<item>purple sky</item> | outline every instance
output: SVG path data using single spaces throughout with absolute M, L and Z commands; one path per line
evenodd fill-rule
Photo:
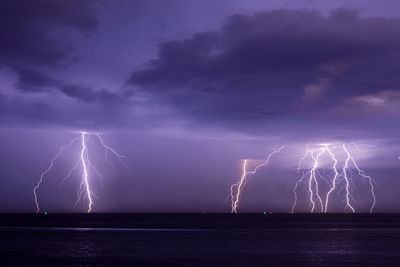
M 102 169 L 106 177 L 103 188 L 98 187 L 95 211 L 157 212 L 230 212 L 229 187 L 241 176 L 241 159 L 262 159 L 274 148 L 285 145 L 289 148 L 272 160 L 271 166 L 252 176 L 243 193 L 241 210 L 260 212 L 266 210 L 285 212 L 290 210 L 297 163 L 308 143 L 356 143 L 367 148 L 356 154 L 360 166 L 376 179 L 377 212 L 400 212 L 400 206 L 400 159 L 400 17 L 398 13 L 400 4 L 397 0 L 323 1 L 313 0 L 297 1 L 185 0 L 119 1 L 6 0 L 0 2 L 0 156 L 1 167 L 0 211 L 34 212 L 32 187 L 62 144 L 66 144 L 81 131 L 101 132 L 106 142 L 131 159 L 134 173 L 129 173 L 116 163 L 116 170 Z M 79 172 L 60 188 L 60 182 L 79 153 L 75 147 L 60 160 L 46 178 L 39 194 L 43 207 L 51 211 L 85 211 L 85 201 L 74 208 Z M 359 210 L 366 211 L 370 201 L 363 188 L 355 199 Z M 99 161 L 104 155 L 94 147 L 93 158 Z M 332 209 L 336 211 L 344 210 L 339 200 Z M 308 211 L 305 203 L 298 211 Z

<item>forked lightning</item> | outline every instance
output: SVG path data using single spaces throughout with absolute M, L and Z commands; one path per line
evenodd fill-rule
M 76 142 L 80 140 L 80 146 L 78 159 L 75 165 L 70 169 L 65 177 L 62 181 L 61 184 L 72 175 L 72 174 L 80 165 L 82 169 L 80 186 L 78 190 L 78 195 L 76 204 L 84 197 L 88 203 L 88 207 L 87 211 L 89 214 L 92 210 L 96 196 L 92 190 L 91 183 L 94 182 L 92 178 L 92 174 L 95 174 L 100 180 L 102 183 L 102 175 L 98 169 L 93 164 L 90 158 L 88 143 L 88 140 L 92 135 L 98 139 L 100 145 L 104 148 L 105 154 L 105 161 L 112 166 L 111 162 L 108 159 L 108 152 L 115 156 L 121 163 L 125 167 L 130 170 L 128 161 L 126 157 L 120 154 L 114 149 L 108 145 L 105 144 L 100 134 L 96 133 L 81 132 L 80 137 L 75 138 L 67 145 L 61 147 L 59 151 L 52 159 L 49 166 L 46 169 L 40 176 L 33 189 L 34 198 L 36 207 L 36 213 L 40 213 L 40 206 L 38 198 L 38 191 L 44 180 L 44 178 L 53 168 L 56 160 L 60 158 L 66 149 L 70 149 Z
M 246 184 L 247 178 L 251 175 L 255 174 L 259 169 L 265 166 L 269 163 L 271 157 L 275 154 L 281 152 L 282 149 L 284 149 L 284 145 L 278 149 L 273 151 L 269 154 L 264 162 L 256 166 L 253 170 L 249 171 L 247 171 L 247 165 L 249 160 L 245 159 L 243 162 L 242 171 L 242 175 L 238 182 L 232 185 L 230 189 L 231 201 L 231 212 L 233 213 L 237 213 L 240 201 L 241 194 L 243 190 L 244 185 Z
M 352 177 L 355 169 L 356 174 L 360 177 L 367 180 L 370 188 L 370 194 L 372 199 L 369 211 L 372 213 L 376 203 L 376 196 L 374 190 L 374 180 L 361 169 L 360 169 L 351 151 L 352 146 L 359 151 L 361 150 L 353 144 L 348 145 L 344 144 L 336 145 L 324 144 L 320 144 L 311 149 L 309 144 L 304 155 L 299 161 L 298 166 L 298 172 L 304 171 L 298 180 L 297 180 L 293 189 L 294 199 L 291 211 L 293 213 L 298 203 L 298 195 L 297 190 L 302 183 L 307 179 L 307 192 L 310 205 L 310 212 L 312 213 L 317 211 L 322 212 L 328 212 L 331 197 L 334 192 L 344 190 L 344 195 L 345 211 L 355 212 L 352 181 Z M 321 158 L 325 155 L 329 157 L 331 164 L 329 168 L 330 174 L 328 178 L 320 174 L 320 169 L 327 169 L 321 163 Z M 320 193 L 320 187 L 319 180 L 328 183 L 328 189 L 323 198 Z M 302 167 L 302 164 L 308 159 L 310 159 L 312 167 L 308 168 Z M 343 162 L 341 168 L 338 167 L 339 163 L 339 159 Z

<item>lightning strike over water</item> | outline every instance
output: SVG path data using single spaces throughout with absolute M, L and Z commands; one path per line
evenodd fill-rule
M 86 133 L 84 132 L 83 131 L 81 139 L 82 141 L 82 145 L 81 156 L 80 154 L 82 164 L 83 172 L 83 176 L 82 183 L 84 184 L 86 191 L 87 198 L 89 202 L 88 205 L 88 213 L 91 212 L 92 206 L 93 204 L 92 195 L 89 184 L 88 177 L 88 168 L 87 163 L 89 162 L 89 158 L 87 150 L 86 141 Z
M 36 213 L 40 212 L 40 209 L 37 195 L 37 191 L 42 183 L 43 181 L 44 176 L 51 170 L 54 165 L 54 161 L 62 154 L 64 147 L 62 146 L 58 153 L 55 156 L 51 161 L 51 162 L 48 168 L 41 174 L 39 179 L 37 183 L 34 187 L 33 191 L 35 204 L 36 204 Z
M 264 162 L 256 166 L 253 170 L 249 171 L 247 171 L 248 160 L 247 159 L 243 160 L 242 173 L 242 175 L 238 182 L 232 185 L 230 189 L 231 201 L 231 213 L 237 213 L 240 201 L 240 197 L 243 190 L 243 188 L 247 181 L 248 176 L 255 174 L 258 170 L 259 169 L 263 167 L 268 165 L 269 162 L 271 157 L 275 154 L 281 152 L 282 149 L 284 149 L 284 145 L 278 149 L 273 151 L 269 154 Z
M 95 136 L 97 139 L 99 144 L 104 148 L 105 154 L 105 162 L 114 168 L 108 157 L 107 153 L 109 152 L 116 157 L 116 158 L 129 172 L 130 170 L 128 158 L 120 154 L 113 148 L 104 142 L 100 134 L 96 133 L 81 132 L 80 137 L 74 138 L 67 146 L 62 146 L 58 153 L 54 156 L 50 162 L 50 164 L 44 172 L 40 176 L 33 189 L 34 198 L 36 207 L 36 213 L 40 213 L 40 207 L 38 199 L 38 191 L 44 180 L 44 178 L 53 168 L 56 161 L 62 156 L 66 149 L 70 149 L 76 142 L 80 140 L 80 150 L 78 160 L 68 172 L 60 184 L 61 186 L 68 178 L 72 176 L 73 172 L 80 166 L 82 167 L 81 182 L 78 191 L 77 200 L 75 204 L 76 206 L 83 198 L 87 200 L 88 204 L 87 212 L 90 213 L 92 210 L 96 196 L 92 190 L 91 184 L 93 181 L 91 174 L 96 174 L 101 184 L 103 176 L 91 161 L 89 153 L 88 141 L 91 136 Z
M 310 145 L 307 146 L 306 151 L 302 158 L 299 160 L 297 172 L 304 171 L 295 184 L 293 191 L 294 199 L 291 211 L 293 213 L 298 202 L 298 195 L 297 190 L 307 176 L 307 188 L 308 200 L 310 204 L 310 212 L 312 213 L 316 211 L 328 213 L 328 208 L 330 203 L 330 199 L 333 193 L 339 193 L 344 190 L 344 195 L 345 211 L 356 212 L 353 201 L 354 202 L 352 181 L 354 172 L 360 177 L 368 180 L 372 202 L 369 210 L 371 214 L 376 203 L 376 197 L 374 191 L 374 182 L 370 176 L 360 169 L 352 153 L 350 148 L 354 147 L 357 151 L 362 152 L 355 144 L 348 145 L 344 144 L 338 145 L 323 144 L 317 145 L 310 149 Z M 321 188 L 319 181 L 326 183 L 327 189 L 324 205 L 320 192 Z M 329 178 L 323 177 L 319 171 L 321 169 L 329 169 Z M 311 159 L 311 167 L 306 168 L 301 166 L 307 159 Z M 342 168 L 337 167 L 341 161 Z M 328 160 L 323 156 L 328 155 Z M 324 167 L 327 163 L 329 168 Z

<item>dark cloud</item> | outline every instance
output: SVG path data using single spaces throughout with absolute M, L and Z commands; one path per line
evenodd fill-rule
M 85 96 L 73 96 L 66 98 L 59 95 L 40 95 L 36 97 L 29 95 L 23 95 L 16 97 L 5 97 L 0 95 L 0 123 L 8 127 L 37 128 L 54 128 L 71 130 L 95 130 L 112 128 L 126 124 L 129 120 L 124 112 L 127 108 L 127 102 L 115 95 L 108 96 L 109 92 L 101 91 L 99 92 L 90 92 Z
M 0 2 L 0 38 L 2 41 L 0 44 L 0 63 L 4 64 L 19 65 L 46 65 L 60 63 L 67 59 L 68 54 L 72 48 L 70 45 L 63 43 L 54 38 L 55 31 L 61 27 L 71 28 L 86 32 L 93 31 L 97 24 L 95 13 L 93 6 L 93 1 L 81 1 L 75 0 L 69 1 L 53 0 L 44 0 L 34 1 L 24 0 L 18 1 L 4 0 Z
M 60 41 L 60 36 L 56 37 L 59 31 L 65 28 L 71 28 L 86 33 L 92 32 L 96 29 L 97 23 L 95 1 L 76 1 L 46 0 L 32 1 L 1 1 L 0 6 L 0 48 L 0 65 L 10 67 L 18 73 L 18 81 L 15 86 L 21 92 L 48 92 L 58 90 L 70 97 L 89 102 L 99 100 L 103 102 L 114 102 L 118 100 L 118 95 L 105 91 L 107 90 L 96 91 L 86 86 L 77 85 L 54 78 L 45 71 L 52 67 L 61 68 L 75 60 L 70 53 L 73 49 L 73 45 Z
M 83 101 L 88 102 L 117 103 L 125 102 L 118 93 L 113 93 L 106 90 L 107 89 L 95 90 L 88 86 L 84 85 L 69 83 L 54 79 L 54 78 L 42 72 L 38 71 L 33 68 L 18 68 L 19 78 L 18 82 L 16 86 L 20 91 L 25 92 L 46 92 L 59 91 L 65 95 L 72 98 Z
M 120 103 L 124 101 L 125 100 L 119 96 L 121 95 L 114 93 L 108 92 L 107 90 L 103 89 L 99 91 L 96 91 L 89 87 L 83 85 L 79 85 L 71 84 L 69 85 L 65 85 L 61 86 L 61 92 L 70 97 L 73 98 L 84 101 L 88 102 L 97 101 L 95 102 L 112 103 Z
M 60 41 L 60 36 L 56 37 L 58 31 L 68 27 L 84 33 L 93 32 L 97 26 L 96 1 L 70 1 L 52 0 L 26 1 L 1 1 L 0 6 L 0 39 L 4 41 L 0 42 L 0 64 L 10 67 L 18 73 L 18 81 L 15 85 L 20 92 L 48 92 L 59 91 L 69 97 L 88 102 L 97 101 L 107 103 L 122 101 L 118 94 L 112 93 L 104 89 L 97 91 L 88 86 L 75 84 L 68 81 L 63 81 L 55 78 L 46 73 L 46 68 L 60 68 L 75 60 L 70 53 L 73 49 L 73 45 Z M 43 104 L 36 104 L 35 113 L 41 112 Z
M 375 93 L 380 90 L 396 90 L 400 80 L 399 76 L 394 74 L 400 71 L 399 57 L 400 53 L 400 20 L 392 18 L 374 18 L 362 17 L 354 10 L 338 9 L 326 17 L 317 12 L 302 10 L 277 10 L 248 15 L 235 15 L 230 17 L 220 31 L 199 33 L 188 39 L 161 43 L 158 58 L 148 62 L 143 69 L 133 72 L 128 81 L 135 89 L 147 93 L 159 101 L 164 101 L 174 105 L 189 117 L 237 127 L 241 123 L 250 123 L 269 124 L 279 119 L 280 123 L 304 120 L 314 120 L 318 123 L 329 118 L 331 109 L 350 98 L 369 93 Z M 337 122 L 331 121 L 332 126 Z
M 49 87 L 58 86 L 60 82 L 56 80 L 50 76 L 33 68 L 27 67 L 17 67 L 16 69 L 19 75 L 18 81 L 15 87 L 21 91 L 30 92 L 40 92 L 45 91 L 49 89 Z

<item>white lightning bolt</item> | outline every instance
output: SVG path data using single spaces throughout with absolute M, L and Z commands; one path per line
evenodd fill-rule
M 337 180 L 339 176 L 339 171 L 338 173 L 337 167 L 338 161 L 330 148 L 326 145 L 326 148 L 329 154 L 334 162 L 333 164 L 334 176 L 332 181 L 332 185 L 331 187 L 327 193 L 325 203 L 325 212 L 327 212 L 329 203 L 329 198 L 331 194 L 336 188 Z
M 370 190 L 373 200 L 373 202 L 370 208 L 370 213 L 372 213 L 374 208 L 376 204 L 376 196 L 374 190 L 374 182 L 371 177 L 371 176 L 365 174 L 365 172 L 359 168 L 357 164 L 353 158 L 351 158 L 352 161 L 354 165 L 357 170 L 359 175 L 364 178 L 368 179 L 369 184 L 370 186 Z
M 308 189 L 309 199 L 311 206 L 311 212 L 314 212 L 316 207 L 315 198 L 317 199 L 322 212 L 327 212 L 328 210 L 329 202 L 331 194 L 336 190 L 341 181 L 344 182 L 345 196 L 345 208 L 355 213 L 355 209 L 351 202 L 353 200 L 351 182 L 351 171 L 350 162 L 357 171 L 359 176 L 368 180 L 373 201 L 370 210 L 371 214 L 376 203 L 376 197 L 374 191 L 374 183 L 371 177 L 358 167 L 358 165 L 356 161 L 345 144 L 340 145 L 341 150 L 345 153 L 344 163 L 340 173 L 338 166 L 339 162 L 338 158 L 331 148 L 332 145 L 326 144 L 322 144 L 322 148 L 309 149 L 309 145 L 307 146 L 306 151 L 302 158 L 299 160 L 297 172 L 301 169 L 301 163 L 306 160 L 308 155 L 311 157 L 313 164 L 311 169 L 307 171 L 303 171 L 303 175 L 297 180 L 293 189 L 294 199 L 291 211 L 293 213 L 298 200 L 297 190 L 299 186 L 304 180 L 307 175 L 308 177 Z M 332 162 L 332 168 L 333 173 L 330 178 L 323 177 L 317 169 L 321 168 L 320 163 L 320 159 L 325 153 L 328 154 Z M 325 205 L 322 205 L 322 199 L 319 193 L 319 188 L 318 179 L 324 179 L 329 184 L 329 188 L 326 194 L 325 201 Z M 355 148 L 360 151 L 358 147 L 352 143 Z
M 54 162 L 61 156 L 65 149 L 70 147 L 78 140 L 82 141 L 81 142 L 79 157 L 78 161 L 74 165 L 68 172 L 62 181 L 60 185 L 62 185 L 72 174 L 80 165 L 82 168 L 82 174 L 80 186 L 78 189 L 78 197 L 75 204 L 76 206 L 82 198 L 83 192 L 88 202 L 88 208 L 87 212 L 90 213 L 92 210 L 94 203 L 95 194 L 91 191 L 90 176 L 91 172 L 95 173 L 99 179 L 100 183 L 102 184 L 103 175 L 100 172 L 91 161 L 89 155 L 89 149 L 87 143 L 90 136 L 93 135 L 97 137 L 101 145 L 105 151 L 105 160 L 109 165 L 113 167 L 113 166 L 107 157 L 107 151 L 111 152 L 128 170 L 130 170 L 127 157 L 120 154 L 114 149 L 110 146 L 105 144 L 100 134 L 96 133 L 81 132 L 80 138 L 74 138 L 66 147 L 62 147 L 55 157 L 51 161 L 49 167 L 41 174 L 39 179 L 33 190 L 35 201 L 37 214 L 40 210 L 37 194 L 39 188 L 43 181 L 44 176 L 50 172 L 54 165 Z
M 34 187 L 33 191 L 35 204 L 36 204 L 36 213 L 40 212 L 40 208 L 38 200 L 37 191 L 42 183 L 43 181 L 44 176 L 51 170 L 54 165 L 55 160 L 62 154 L 64 147 L 62 146 L 58 153 L 55 156 L 51 161 L 51 162 L 47 169 L 41 174 L 39 179 L 37 183 Z
M 370 208 L 370 213 L 372 213 L 374 208 L 376 204 L 376 196 L 374 192 L 374 183 L 371 177 L 372 176 L 367 175 L 364 171 L 360 169 L 354 158 L 354 156 L 353 158 L 344 144 L 343 143 L 343 148 L 345 151 L 348 157 L 348 160 L 352 162 L 354 167 L 357 171 L 359 175 L 360 176 L 368 180 L 370 186 L 370 190 L 373 201 L 373 202 Z
M 293 189 L 294 201 L 292 205 L 291 212 L 292 213 L 294 213 L 294 210 L 297 204 L 298 199 L 297 190 L 298 186 L 302 183 L 306 175 L 306 172 L 303 172 L 303 174 L 300 179 L 297 180 Z M 308 143 L 306 147 L 306 150 L 303 156 L 298 162 L 297 173 L 299 173 L 302 168 L 301 165 L 302 163 L 307 157 L 310 152 L 309 148 L 311 144 L 312 143 Z
M 92 195 L 88 179 L 88 167 L 87 163 L 89 160 L 89 158 L 86 145 L 86 134 L 84 131 L 82 134 L 82 147 L 81 154 L 80 156 L 83 169 L 83 178 L 82 182 L 85 184 L 87 198 L 89 202 L 88 207 L 88 211 L 86 212 L 90 213 L 92 209 L 93 200 L 92 199 Z
M 270 159 L 274 154 L 279 153 L 283 148 L 284 150 L 284 146 L 283 146 L 278 149 L 273 151 L 269 154 L 264 162 L 256 166 L 252 171 L 248 171 L 246 170 L 247 164 L 247 160 L 244 160 L 243 163 L 242 171 L 242 175 L 239 181 L 231 186 L 230 191 L 232 204 L 231 205 L 231 212 L 233 213 L 237 213 L 238 208 L 240 200 L 241 193 L 246 182 L 248 176 L 251 175 L 255 174 L 260 168 L 265 166 L 269 163 Z
M 294 201 L 292 205 L 291 212 L 292 213 L 294 213 L 294 210 L 297 204 L 298 199 L 297 190 L 298 187 L 300 183 L 301 184 L 306 176 L 306 174 L 304 171 L 302 177 L 298 180 L 297 180 L 293 189 L 294 199 Z
M 314 212 L 315 207 L 315 203 L 313 199 L 314 192 L 312 188 L 312 182 L 314 182 L 315 188 L 316 189 L 315 194 L 319 201 L 320 206 L 323 211 L 323 209 L 322 200 L 319 194 L 319 185 L 316 176 L 316 171 L 319 166 L 319 160 L 321 156 L 325 151 L 325 147 L 315 156 L 314 157 L 314 152 L 311 153 L 311 156 L 314 162 L 313 168 L 311 170 L 309 176 L 308 188 L 309 192 L 311 205 L 312 205 L 311 212 Z
M 60 150 L 59 151 L 56 155 L 57 156 L 53 157 L 47 169 L 41 174 L 39 179 L 35 186 L 34 185 L 33 191 L 36 208 L 36 213 L 39 213 L 40 211 L 40 206 L 39 204 L 37 192 L 39 188 L 43 181 L 45 175 L 49 172 L 50 172 L 54 165 L 54 163 L 62 154 L 66 148 L 70 148 L 78 139 L 79 138 L 74 138 L 69 144 L 65 146 L 61 146 Z
M 233 213 L 237 213 L 238 205 L 240 197 L 241 191 L 242 191 L 242 187 L 246 181 L 247 173 L 246 166 L 247 168 L 247 160 L 246 158 L 243 162 L 242 171 L 242 175 L 238 183 L 233 184 L 231 187 L 231 197 L 232 205 L 231 212 Z M 236 193 L 234 189 L 234 188 L 236 188 Z
M 109 154 L 106 152 L 110 151 L 121 163 L 126 169 L 130 170 L 129 164 L 127 163 L 128 159 L 126 156 L 119 154 L 116 150 L 109 146 L 105 144 L 100 134 L 96 134 L 102 146 L 104 147 L 105 151 L 105 158 L 106 162 L 112 166 L 113 166 L 109 161 L 107 155 Z
M 348 207 L 354 214 L 355 210 L 351 204 L 350 201 L 351 196 L 350 187 L 350 183 L 349 178 L 347 174 L 349 169 L 349 162 L 351 158 L 351 156 L 345 145 L 343 144 L 342 146 L 347 156 L 345 163 L 345 166 L 343 167 L 343 171 L 342 173 L 345 180 L 346 198 L 346 207 Z

